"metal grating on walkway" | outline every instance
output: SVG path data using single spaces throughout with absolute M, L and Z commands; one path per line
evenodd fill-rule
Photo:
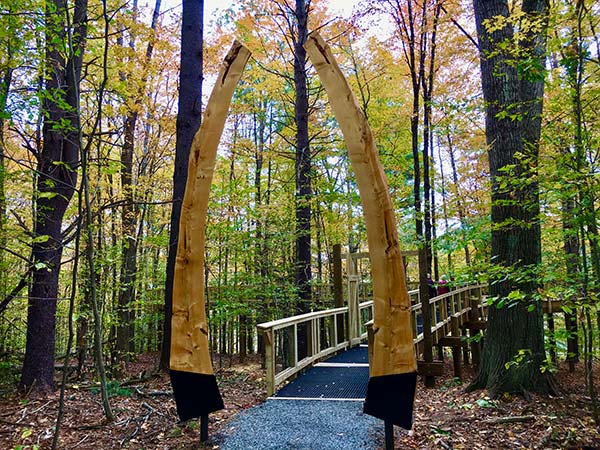
M 272 398 L 276 399 L 281 398 L 289 399 L 293 398 L 300 399 L 314 399 L 365 400 L 369 375 L 367 348 L 357 347 L 326 360 L 323 364 L 309 369 L 278 391 Z
M 325 362 L 338 363 L 368 363 L 368 348 L 366 347 L 358 346 L 350 349 L 344 352 L 334 356 L 326 360 Z

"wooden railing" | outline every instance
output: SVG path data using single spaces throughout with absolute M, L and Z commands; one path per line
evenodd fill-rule
M 300 371 L 329 355 L 351 346 L 351 342 L 358 342 L 367 338 L 366 322 L 372 318 L 372 301 L 361 303 L 358 307 L 359 317 L 364 317 L 368 320 L 359 320 L 355 334 L 349 328 L 348 307 L 343 307 L 313 312 L 264 323 L 257 325 L 258 330 L 262 333 L 265 347 L 265 356 L 267 391 L 267 395 L 272 395 L 278 385 L 290 378 Z
M 265 355 L 267 395 L 272 395 L 278 385 L 292 377 L 300 371 L 329 355 L 362 342 L 367 338 L 369 326 L 373 318 L 373 300 L 358 304 L 294 316 L 257 325 L 258 330 L 262 333 L 265 347 Z M 442 338 L 455 332 L 454 328 L 469 320 L 471 311 L 476 312 L 480 318 L 486 285 L 478 285 L 459 288 L 448 293 L 430 299 L 433 345 L 437 344 Z M 413 290 L 408 293 L 411 301 L 412 328 L 417 355 L 423 351 L 422 308 L 418 290 Z
M 468 314 L 472 311 L 479 317 L 483 317 L 485 308 L 484 300 L 487 292 L 487 284 L 481 284 L 462 287 L 453 290 L 447 293 L 431 298 L 429 302 L 431 310 L 430 315 L 432 319 L 432 330 L 433 344 L 435 345 L 441 338 L 446 336 L 450 331 L 451 320 L 453 316 L 459 319 L 459 326 L 471 318 Z M 421 344 L 424 338 L 422 330 L 422 306 L 418 289 L 408 292 L 411 300 L 412 323 L 414 342 L 417 348 L 417 355 L 423 350 Z

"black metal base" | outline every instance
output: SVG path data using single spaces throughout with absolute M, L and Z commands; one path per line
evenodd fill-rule
M 214 375 L 201 374 L 189 372 L 170 370 L 170 376 L 177 408 L 177 412 L 181 421 L 186 421 L 190 419 L 208 415 L 210 413 L 224 408 L 223 401 Z
M 408 430 L 412 429 L 413 413 L 413 407 L 415 395 L 417 376 L 416 372 L 402 374 L 397 374 L 374 377 L 369 378 L 366 398 L 363 410 L 365 413 L 396 425 Z

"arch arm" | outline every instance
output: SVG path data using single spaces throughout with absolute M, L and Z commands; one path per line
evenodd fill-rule
M 372 268 L 374 307 L 374 344 L 370 366 L 370 379 L 364 409 L 366 413 L 406 428 L 411 428 L 416 379 L 416 360 L 410 323 L 410 304 L 399 245 L 393 207 L 386 179 L 371 130 L 361 109 L 329 46 L 318 33 L 311 33 L 308 38 L 305 47 L 328 95 L 333 111 L 342 131 L 359 189 L 366 228 Z
M 223 408 L 223 404 L 213 371 L 209 350 L 204 279 L 205 230 L 209 196 L 216 160 L 217 151 L 233 95 L 251 52 L 236 40 L 225 58 L 218 77 L 206 107 L 202 123 L 192 142 L 188 166 L 188 176 L 182 205 L 177 253 L 174 273 L 170 373 L 179 416 L 182 421 L 201 416 Z

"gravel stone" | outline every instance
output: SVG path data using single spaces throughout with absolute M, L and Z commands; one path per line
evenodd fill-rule
M 363 402 L 355 402 L 320 400 L 269 400 L 241 413 L 225 427 L 218 437 L 221 450 L 340 450 L 344 449 L 359 450 L 375 450 L 382 447 L 383 422 L 362 413 Z

